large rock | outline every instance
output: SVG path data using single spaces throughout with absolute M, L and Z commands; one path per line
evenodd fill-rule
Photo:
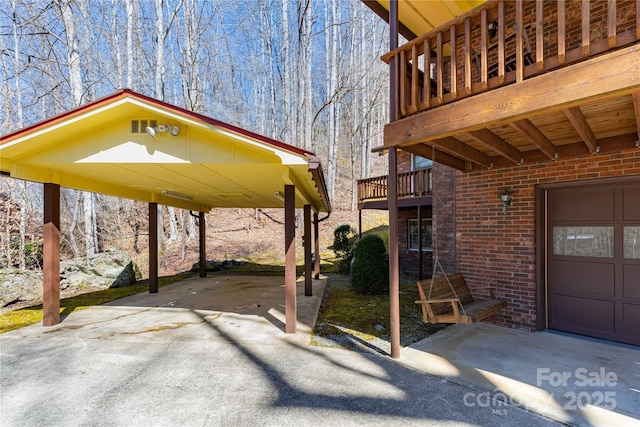
M 79 258 L 61 262 L 61 289 L 74 288 L 84 289 L 91 288 L 113 288 L 130 286 L 134 284 L 136 279 L 137 268 L 127 253 L 123 251 L 114 250 L 97 254 L 89 258 Z
M 100 289 L 132 286 L 141 273 L 126 252 L 113 250 L 98 254 L 89 258 L 80 258 L 61 262 L 60 289 Z M 0 308 L 14 302 L 41 299 L 43 287 L 42 272 L 25 271 L 14 269 L 0 269 Z
M 26 301 L 36 299 L 42 298 L 42 285 L 43 281 L 41 273 L 28 270 L 6 269 L 0 269 L 0 307 L 3 307 L 11 303 L 19 301 Z

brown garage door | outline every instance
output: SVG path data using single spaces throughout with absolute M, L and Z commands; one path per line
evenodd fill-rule
M 548 193 L 547 252 L 548 261 L 547 278 L 547 308 L 549 328 L 561 330 L 610 340 L 640 345 L 640 182 L 588 185 L 550 189 Z

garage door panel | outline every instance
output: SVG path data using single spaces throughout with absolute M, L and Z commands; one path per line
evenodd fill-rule
M 548 190 L 547 220 L 544 230 L 546 243 L 546 280 L 548 327 L 590 336 L 640 345 L 640 179 L 625 181 L 615 180 L 573 185 Z
M 623 219 L 626 221 L 633 221 L 640 220 L 640 185 L 631 185 L 623 188 L 623 199 L 624 203 L 623 214 Z
M 623 265 L 623 298 L 629 298 L 636 299 L 640 302 L 640 265 Z
M 614 201 L 615 195 L 614 188 L 610 186 L 605 187 L 587 188 L 583 187 L 558 191 L 551 194 L 551 198 L 552 216 L 555 221 L 569 221 L 573 222 L 588 221 L 612 221 L 615 217 Z M 597 199 L 597 203 L 593 202 Z
M 571 330 L 589 330 L 606 334 L 613 334 L 615 331 L 614 314 L 615 307 L 614 302 L 563 295 L 554 295 L 551 301 L 551 307 L 550 326 L 554 328 Z
M 623 312 L 623 335 L 630 340 L 627 341 L 640 345 L 640 328 L 637 326 L 640 325 L 640 304 L 624 303 L 622 308 Z
M 587 262 L 581 261 L 555 260 L 550 267 L 550 273 L 554 279 L 553 290 L 560 292 L 572 292 L 613 297 L 615 294 L 615 266 L 611 264 Z

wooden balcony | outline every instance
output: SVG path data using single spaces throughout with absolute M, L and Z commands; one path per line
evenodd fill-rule
M 432 168 L 421 170 L 409 172 L 398 173 L 397 178 L 397 183 L 399 206 L 404 207 L 431 204 L 432 180 Z M 357 181 L 358 209 L 387 209 L 387 195 L 388 175 L 362 179 Z
M 395 71 L 395 99 L 397 120 L 385 128 L 385 147 L 397 147 L 465 171 L 553 160 L 557 158 L 621 149 L 638 141 L 638 118 L 640 113 L 640 7 L 635 0 L 581 1 L 547 0 L 543 1 L 515 1 L 493 0 L 479 7 L 383 56 Z

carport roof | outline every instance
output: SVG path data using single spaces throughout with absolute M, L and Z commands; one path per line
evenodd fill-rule
M 296 185 L 296 208 L 309 204 L 315 212 L 330 212 L 331 208 L 320 160 L 310 152 L 129 90 L 124 89 L 110 95 L 4 136 L 0 137 L 0 172 L 13 177 L 37 182 L 61 184 L 61 186 L 204 212 L 214 207 L 237 208 L 276 208 L 285 206 L 281 196 L 285 185 Z M 152 138 L 144 128 L 159 125 L 175 126 L 180 129 L 177 137 L 166 131 L 160 131 Z

